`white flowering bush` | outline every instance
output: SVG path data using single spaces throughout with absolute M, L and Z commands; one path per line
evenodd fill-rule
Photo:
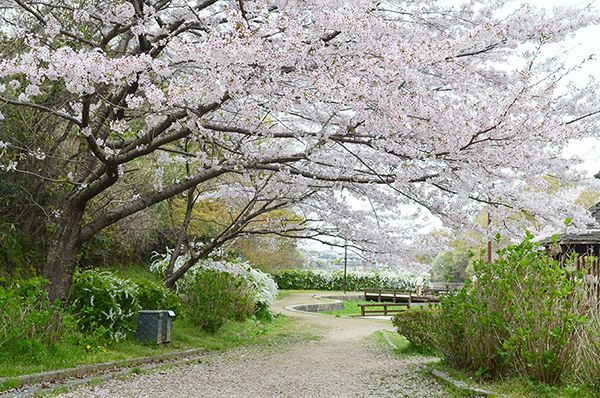
M 138 287 L 134 282 L 116 277 L 112 272 L 89 270 L 75 274 L 71 294 L 71 301 L 76 321 L 80 329 L 101 341 L 120 341 L 126 338 L 129 333 L 135 330 L 135 321 L 137 312 L 140 308 L 137 297 L 138 293 Z
M 344 289 L 344 275 L 342 271 L 310 270 L 281 270 L 283 271 L 273 271 L 272 276 L 280 289 L 305 290 L 319 290 L 338 291 Z M 373 288 L 407 290 L 416 290 L 416 279 L 418 275 L 413 274 L 407 271 L 385 271 L 381 272 L 371 271 L 351 271 L 347 273 L 347 289 L 353 291 L 357 291 L 367 288 Z M 424 287 L 430 286 L 430 274 L 421 274 L 424 280 Z
M 279 291 L 277 284 L 271 276 L 257 269 L 251 268 L 249 274 L 252 283 L 257 290 L 256 303 L 258 307 L 268 308 L 273 304 Z
M 173 249 L 166 248 L 166 253 L 162 254 L 157 252 L 152 252 L 152 261 L 150 271 L 160 276 L 164 276 L 170 260 Z M 185 253 L 181 253 L 177 259 L 174 266 L 174 271 L 175 271 L 182 267 L 189 258 L 189 254 Z
M 189 270 L 181 279 L 178 283 L 178 288 L 186 294 L 192 291 L 191 285 L 197 283 L 208 285 L 210 284 L 205 278 L 212 277 L 216 279 L 221 279 L 220 273 L 227 274 L 238 280 L 243 281 L 239 286 L 245 289 L 250 288 L 253 293 L 254 313 L 261 312 L 261 317 L 267 316 L 268 308 L 272 305 L 278 293 L 278 289 L 277 284 L 270 275 L 251 267 L 249 263 L 230 260 L 219 260 L 208 258 L 200 262 Z M 151 271 L 158 274 L 163 275 L 169 263 L 172 250 L 167 248 L 167 252 L 163 255 L 155 253 L 153 262 L 151 266 Z M 175 261 L 174 271 L 180 268 L 189 258 L 189 254 L 184 253 Z M 209 300 L 210 296 L 219 295 L 218 290 L 211 290 L 207 292 L 207 298 L 203 299 L 204 305 L 210 305 Z M 225 277 L 224 280 L 229 278 Z

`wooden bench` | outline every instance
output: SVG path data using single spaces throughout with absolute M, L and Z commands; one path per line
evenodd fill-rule
M 405 303 L 383 303 L 361 304 L 357 304 L 361 309 L 361 316 L 365 316 L 366 314 L 373 315 L 377 314 L 386 316 L 389 314 L 400 312 L 405 310 L 401 308 L 389 309 L 389 307 L 404 307 L 409 310 L 410 306 L 410 302 Z
M 405 302 L 411 302 L 413 293 L 408 291 L 403 290 L 387 289 L 378 289 L 364 288 L 364 301 L 376 301 L 380 302 L 385 301 L 391 301 L 392 303 Z

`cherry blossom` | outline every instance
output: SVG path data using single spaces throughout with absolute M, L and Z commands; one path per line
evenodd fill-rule
M 428 215 L 453 228 L 480 228 L 471 221 L 484 208 L 499 220 L 510 218 L 513 232 L 538 224 L 560 225 L 566 214 L 581 228 L 590 219 L 584 210 L 557 195 L 544 192 L 546 174 L 576 185 L 583 177 L 572 169 L 573 160 L 562 158 L 562 148 L 572 139 L 593 135 L 598 113 L 597 82 L 557 90 L 570 74 L 561 55 L 545 56 L 546 45 L 561 42 L 583 27 L 598 23 L 598 14 L 592 6 L 555 7 L 551 12 L 506 1 L 475 0 L 449 6 L 436 0 L 385 2 L 370 0 L 339 1 L 323 0 L 186 1 L 182 0 L 96 2 L 93 6 L 68 0 L 28 3 L 18 0 L 4 2 L 3 26 L 6 39 L 23 43 L 18 51 L 5 54 L 0 62 L 1 102 L 4 107 L 27 107 L 46 114 L 66 136 L 57 147 L 48 146 L 46 159 L 70 159 L 64 176 L 37 174 L 48 181 L 72 184 L 65 174 L 71 171 L 75 185 L 65 197 L 44 273 L 51 281 L 50 298 L 65 298 L 80 245 L 107 226 L 195 186 L 229 175 L 269 175 L 271 197 L 291 197 L 296 210 L 320 226 L 321 232 L 393 257 L 406 259 L 431 244 L 419 239 Z M 126 195 L 123 187 L 142 162 L 155 164 L 154 174 Z M 121 196 L 85 222 L 91 199 L 109 197 L 112 191 Z M 31 172 L 1 157 L 4 172 Z M 20 144 L 1 134 L 1 140 L 16 149 Z M 486 234 L 507 227 L 497 222 Z M 356 209 L 356 200 L 369 205 Z

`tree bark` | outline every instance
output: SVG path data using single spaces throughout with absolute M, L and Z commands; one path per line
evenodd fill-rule
M 79 206 L 72 204 L 67 206 L 60 218 L 57 226 L 54 232 L 54 238 L 48 253 L 43 275 L 47 279 L 51 282 L 48 288 L 48 298 L 52 303 L 57 299 L 64 303 L 68 300 L 70 288 L 76 265 L 76 259 L 82 244 L 81 237 L 81 224 L 84 212 L 85 206 Z
M 192 216 L 193 209 L 195 201 L 195 197 L 194 195 L 196 187 L 193 187 L 188 190 L 186 212 L 183 224 L 176 245 L 173 250 L 171 254 L 170 260 L 165 274 L 164 280 L 167 281 L 173 276 L 173 272 L 175 263 L 181 252 L 181 248 L 186 237 L 188 229 Z M 171 288 L 174 286 L 173 284 Z

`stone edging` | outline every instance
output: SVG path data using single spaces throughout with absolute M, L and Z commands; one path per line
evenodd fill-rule
M 434 369 L 431 373 L 433 377 L 442 382 L 450 384 L 456 388 L 468 392 L 477 396 L 484 396 L 482 397 L 494 396 L 495 394 L 489 391 L 483 389 L 472 387 L 462 381 L 456 380 L 450 377 L 447 373 Z
M 344 301 L 357 301 L 361 299 L 363 295 L 335 295 L 327 296 L 321 295 L 323 296 L 314 296 L 314 298 L 319 299 L 325 299 L 334 300 L 330 302 L 318 303 L 298 304 L 285 307 L 288 310 L 297 312 L 301 312 L 316 313 L 324 311 L 336 311 L 344 309 Z
M 31 385 L 39 383 L 47 383 L 54 382 L 61 379 L 70 378 L 88 374 L 96 374 L 107 371 L 114 371 L 122 368 L 145 365 L 150 363 L 174 360 L 195 356 L 205 355 L 209 352 L 204 348 L 199 348 L 182 351 L 169 353 L 159 354 L 151 356 L 114 361 L 105 363 L 82 365 L 77 367 L 12 377 L 8 377 L 0 378 L 0 385 L 9 380 L 17 381 L 19 385 Z M 30 393 L 26 393 L 7 394 L 0 391 L 0 396 L 28 396 Z
M 344 302 L 340 300 L 334 300 L 333 302 L 319 303 L 302 304 L 292 305 L 284 308 L 291 311 L 303 312 L 307 312 L 312 313 L 326 311 L 336 311 L 344 309 Z
M 364 294 L 360 293 L 362 294 L 349 294 L 343 295 L 345 294 L 335 295 L 326 295 L 314 296 L 315 298 L 320 299 L 330 299 L 334 300 L 351 301 L 360 301 L 364 300 Z

